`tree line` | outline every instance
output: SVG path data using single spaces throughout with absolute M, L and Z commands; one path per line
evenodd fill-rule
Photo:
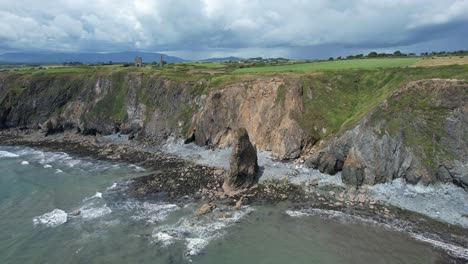
M 336 60 L 349 59 L 374 58 L 393 57 L 416 57 L 421 56 L 419 57 L 440 56 L 463 56 L 468 55 L 468 50 L 447 51 L 443 51 L 421 52 L 419 55 L 415 53 L 404 53 L 398 50 L 392 53 L 378 53 L 374 51 L 370 52 L 367 55 L 363 54 L 351 55 L 344 57 L 340 57 L 342 56 L 337 57 Z M 331 57 L 330 56 L 329 60 L 335 60 L 335 58 Z

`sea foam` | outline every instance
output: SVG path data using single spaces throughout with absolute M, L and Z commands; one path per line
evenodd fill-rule
M 0 158 L 14 158 L 19 157 L 19 155 L 12 153 L 8 151 L 0 151 Z
M 233 214 L 228 218 L 219 218 L 203 217 L 199 219 L 194 219 L 192 215 L 186 216 L 182 218 L 175 224 L 158 226 L 153 231 L 153 238 L 155 243 L 165 246 L 179 241 L 185 245 L 185 250 L 184 254 L 189 258 L 191 256 L 198 255 L 212 241 L 220 238 L 226 234 L 226 229 L 239 221 L 255 209 L 251 208 L 253 207 L 245 206 L 239 210 L 230 212 L 228 212 Z M 220 213 L 216 209 L 213 213 Z
M 54 227 L 63 224 L 67 222 L 67 213 L 64 211 L 59 209 L 55 209 L 52 211 L 44 214 L 33 218 L 33 223 L 35 226 L 39 225 L 43 225 L 49 227 Z

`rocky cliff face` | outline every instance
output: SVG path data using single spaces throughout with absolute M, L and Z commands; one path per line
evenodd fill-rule
M 276 156 L 282 159 L 291 159 L 299 157 L 306 146 L 314 142 L 292 117 L 294 112 L 300 112 L 302 108 L 302 87 L 296 83 L 288 83 L 283 79 L 262 78 L 244 81 L 218 88 L 209 89 L 209 84 L 206 80 L 192 81 L 177 81 L 141 73 L 125 73 L 89 75 L 71 74 L 37 76 L 7 75 L 0 76 L 0 99 L 2 103 L 0 110 L 0 128 L 25 127 L 42 129 L 47 134 L 73 129 L 85 134 L 109 134 L 113 132 L 120 132 L 134 135 L 143 140 L 162 140 L 171 135 L 190 138 L 198 144 L 213 147 L 225 147 L 232 144 L 233 132 L 241 126 L 248 129 L 252 141 L 262 150 L 270 151 Z
M 338 138 L 329 142 L 326 147 L 312 154 L 307 162 L 311 166 L 327 173 L 332 174 L 342 170 L 342 177 L 344 182 L 354 185 L 373 184 L 387 182 L 397 178 L 403 178 L 409 183 L 453 182 L 463 187 L 468 188 L 468 81 L 433 79 L 413 82 L 407 84 L 378 106 L 355 127 Z
M 113 74 L 52 74 L 43 76 L 9 75 L 0 75 L 0 128 L 20 127 L 39 128 L 48 133 L 65 129 L 75 129 L 79 132 L 86 134 L 107 134 L 120 131 L 124 133 L 135 134 L 157 139 L 171 134 L 182 135 L 186 132 L 191 123 L 192 112 L 197 108 L 205 88 L 202 83 L 170 81 L 156 76 L 147 76 L 141 73 L 117 73 Z
M 214 90 L 209 94 L 199 113 L 195 116 L 192 133 L 197 144 L 218 147 L 224 147 L 232 144 L 234 131 L 241 127 L 246 128 L 252 141 L 259 149 L 269 151 L 281 159 L 291 159 L 298 158 L 306 147 L 314 143 L 314 139 L 307 134 L 293 117 L 293 113 L 301 113 L 303 108 L 301 85 L 278 78 L 259 78 L 234 84 Z
M 85 134 L 108 134 L 115 132 L 130 134 L 137 139 L 157 143 L 171 135 L 184 138 L 203 146 L 224 147 L 233 144 L 234 132 L 241 127 L 246 128 L 252 142 L 259 150 L 268 151 L 280 159 L 307 157 L 307 164 L 331 175 L 341 170 L 345 182 L 355 185 L 382 183 L 397 178 L 404 178 L 410 183 L 452 182 L 464 187 L 468 186 L 468 119 L 468 81 L 445 79 L 431 79 L 402 83 L 416 74 L 432 75 L 418 70 L 392 70 L 316 74 L 304 76 L 247 77 L 214 88 L 209 79 L 191 80 L 176 80 L 149 73 L 127 71 L 62 74 L 26 74 L 0 73 L 0 129 L 24 127 L 42 129 L 45 135 L 70 130 Z M 458 76 L 464 70 L 456 68 L 461 72 L 450 73 Z

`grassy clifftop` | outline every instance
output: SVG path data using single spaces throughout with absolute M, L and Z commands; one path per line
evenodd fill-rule
M 187 131 L 192 116 L 197 110 L 192 98 L 215 91 L 221 86 L 234 83 L 247 83 L 255 79 L 263 79 L 267 82 L 270 78 L 281 78 L 287 83 L 279 89 L 277 97 L 278 107 L 283 107 L 284 97 L 299 85 L 302 90 L 302 106 L 297 106 L 297 111 L 293 112 L 293 117 L 306 132 L 317 139 L 327 139 L 341 134 L 350 129 L 362 118 L 406 83 L 417 80 L 435 78 L 449 78 L 468 79 L 468 66 L 456 65 L 451 66 L 360 69 L 347 69 L 305 72 L 249 73 L 217 72 L 223 64 L 214 64 L 210 67 L 196 64 L 176 64 L 162 70 L 156 69 L 111 66 L 93 67 L 63 67 L 44 69 L 27 69 L 6 73 L 0 73 L 2 84 L 0 90 L 0 101 L 3 109 L 27 102 L 37 104 L 27 114 L 48 116 L 53 113 L 61 114 L 67 102 L 78 99 L 88 103 L 95 102 L 82 117 L 87 120 L 109 120 L 115 122 L 127 122 L 129 99 L 132 104 L 144 103 L 147 109 L 147 115 L 153 111 L 171 112 L 173 119 L 168 125 L 176 126 L 179 121 L 183 119 L 183 128 Z M 99 79 L 105 80 L 107 84 L 101 82 L 100 94 L 95 91 Z M 26 117 L 18 116 L 16 121 L 25 125 Z M 35 111 L 39 108 L 43 107 L 43 111 Z M 148 115 L 146 121 L 151 119 Z
M 324 72 L 319 74 L 303 75 L 299 76 L 303 89 L 303 96 L 304 110 L 295 117 L 304 129 L 312 134 L 321 138 L 325 138 L 331 136 L 335 136 L 351 128 L 372 109 L 389 97 L 402 86 L 406 83 L 417 80 L 435 78 L 451 78 L 468 79 L 468 66 L 444 66 L 446 67 L 424 68 L 408 68 L 402 69 L 396 68 L 372 70 L 352 70 L 332 71 Z

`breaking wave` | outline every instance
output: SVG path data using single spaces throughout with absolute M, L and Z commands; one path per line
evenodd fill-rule
M 185 248 L 184 254 L 188 257 L 197 255 L 213 240 L 220 238 L 226 234 L 226 229 L 243 218 L 255 209 L 248 206 L 245 206 L 239 210 L 230 212 L 231 214 L 227 217 L 203 217 L 199 219 L 194 218 L 192 215 L 181 218 L 177 223 L 169 225 L 163 225 L 155 228 L 152 235 L 154 242 L 164 247 L 178 242 L 184 244 Z M 215 209 L 212 213 L 213 215 L 220 214 L 219 210 Z
M 0 151 L 0 158 L 15 158 L 20 156 L 18 155 L 8 151 Z
M 285 213 L 291 217 L 295 217 L 316 216 L 327 219 L 331 219 L 343 223 L 361 223 L 379 226 L 390 230 L 407 233 L 412 237 L 417 240 L 428 243 L 435 247 L 440 249 L 455 257 L 468 260 L 468 249 L 455 245 L 427 237 L 422 234 L 418 234 L 409 230 L 408 223 L 401 221 L 396 221 L 395 224 L 389 224 L 380 222 L 370 219 L 344 213 L 339 211 L 311 208 L 296 210 L 286 210 Z
M 68 217 L 66 212 L 62 210 L 58 209 L 55 209 L 52 211 L 44 214 L 33 218 L 33 223 L 35 226 L 42 225 L 49 227 L 54 227 L 58 226 L 67 222 Z

